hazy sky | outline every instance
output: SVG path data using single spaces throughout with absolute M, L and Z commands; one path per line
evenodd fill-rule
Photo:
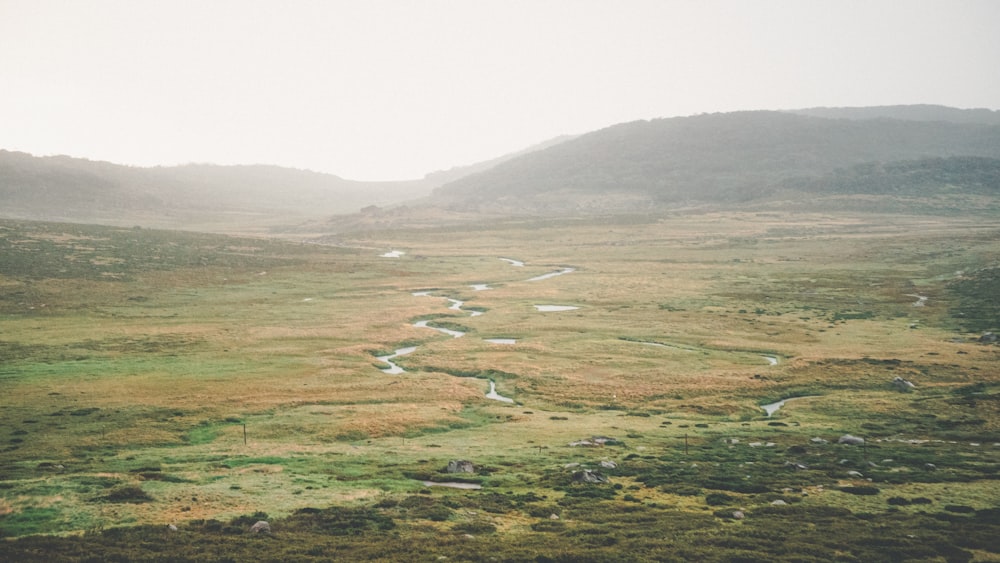
M 327 172 L 351 179 L 402 179 L 490 158 L 563 134 L 586 132 L 624 121 L 733 110 L 924 103 L 1000 109 L 1000 0 L 719 1 L 641 0 L 258 0 L 0 0 L 0 148 L 42 155 L 61 154 L 136 165 L 212 162 L 222 164 L 268 163 Z

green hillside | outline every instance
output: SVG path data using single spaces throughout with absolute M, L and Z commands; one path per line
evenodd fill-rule
M 507 200 L 517 200 L 517 204 L 528 208 L 534 200 L 553 207 L 553 200 L 562 200 L 561 211 L 573 210 L 575 201 L 597 194 L 630 196 L 641 205 L 692 203 L 731 203 L 763 199 L 792 186 L 792 181 L 810 181 L 847 168 L 860 178 L 860 165 L 932 158 L 971 157 L 1000 158 L 1000 125 L 882 119 L 856 120 L 830 119 L 777 112 L 739 112 L 635 122 L 613 126 L 498 166 L 486 173 L 470 176 L 435 190 L 433 201 L 442 206 L 473 208 Z M 812 190 L 827 184 L 812 182 Z M 873 184 L 873 194 L 883 189 Z M 863 180 L 854 185 L 864 188 Z

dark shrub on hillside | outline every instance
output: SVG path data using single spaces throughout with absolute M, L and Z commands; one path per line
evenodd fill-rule
M 370 532 L 380 532 L 392 529 L 396 526 L 391 518 L 371 508 L 365 507 L 332 507 L 324 509 L 306 508 L 301 509 L 286 519 L 284 523 L 285 528 L 332 535 L 358 535 Z
M 953 505 L 949 504 L 944 507 L 945 510 L 950 512 L 957 513 L 967 514 L 968 513 L 973 513 L 976 511 L 973 507 L 965 505 Z
M 880 490 L 876 487 L 870 486 L 846 486 L 839 489 L 839 490 L 846 493 L 857 495 L 874 495 L 879 494 Z
M 731 503 L 735 500 L 734 497 L 724 493 L 710 493 L 705 496 L 706 504 L 713 506 L 717 506 L 726 505 Z
M 135 486 L 127 486 L 113 490 L 99 499 L 106 502 L 119 503 L 143 503 L 152 501 L 153 499 L 139 487 Z

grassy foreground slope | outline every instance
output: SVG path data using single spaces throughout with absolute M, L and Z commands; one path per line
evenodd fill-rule
M 348 236 L 329 246 L 186 233 L 8 221 L 0 224 L 0 522 L 0 558 L 14 560 L 438 560 L 764 560 L 773 561 L 990 560 L 1000 556 L 994 537 L 1000 529 L 1000 434 L 998 348 L 979 336 L 1000 326 L 994 298 L 1000 272 L 1000 223 L 987 217 L 720 213 L 698 215 L 483 224 L 474 228 L 377 232 Z M 407 371 L 388 375 L 378 357 L 407 346 L 417 349 L 392 360 Z M 442 468 L 457 458 L 474 462 L 475 474 L 446 475 Z M 769 418 L 759 405 L 798 396 Z M 478 491 L 427 485 L 432 481 L 477 483 Z M 489 380 L 514 404 L 487 399 Z M 268 519 L 271 535 L 248 534 L 251 524 Z M 865 445 L 837 444 L 844 433 L 865 438 Z M 596 436 L 609 438 L 602 446 L 569 445 Z M 465 332 L 458 339 L 413 323 Z M 575 309 L 542 313 L 535 305 L 571 306 Z M 590 468 L 608 482 L 580 482 Z M 896 376 L 915 385 L 907 391 L 892 384 Z

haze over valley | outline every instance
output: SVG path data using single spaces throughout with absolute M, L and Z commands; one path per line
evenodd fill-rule
M 985 210 L 969 198 L 995 196 L 1000 154 L 1000 112 L 929 106 L 892 106 L 879 108 L 822 108 L 786 112 L 764 111 L 711 114 L 625 123 L 577 136 L 563 137 L 484 162 L 432 173 L 411 181 L 357 182 L 327 174 L 262 165 L 244 166 L 193 165 L 141 168 L 63 157 L 40 157 L 4 151 L 0 155 L 4 217 L 219 231 L 266 232 L 345 229 L 475 220 L 477 216 L 549 217 L 578 214 L 595 215 L 688 209 L 694 207 L 819 209 L 852 206 L 847 196 L 892 196 L 899 211 L 963 205 L 950 200 L 963 197 L 972 209 Z

